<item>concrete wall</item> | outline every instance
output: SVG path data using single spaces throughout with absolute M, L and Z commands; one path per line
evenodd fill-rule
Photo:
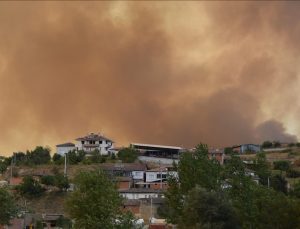
M 138 180 L 143 180 L 144 178 L 144 171 L 132 171 L 132 175 L 133 179 Z
M 176 163 L 180 162 L 179 161 L 178 159 L 172 159 L 164 158 L 152 157 L 144 156 L 140 156 L 137 158 L 141 161 L 145 162 L 149 162 L 156 163 L 164 165 L 172 165 L 174 161 Z
M 75 149 L 75 147 L 56 147 L 56 153 L 62 156 L 65 156 L 63 155 Z
M 120 193 L 121 196 L 128 199 L 135 199 L 150 198 L 158 198 L 158 193 Z

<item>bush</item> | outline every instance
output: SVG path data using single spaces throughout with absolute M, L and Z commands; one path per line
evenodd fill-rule
M 293 147 L 297 144 L 293 143 L 289 143 L 288 145 L 289 147 Z
M 63 164 L 64 158 L 59 154 L 55 153 L 52 158 L 52 161 L 56 164 L 58 165 Z
M 264 141 L 262 144 L 262 148 L 271 148 L 273 145 L 271 141 Z
M 279 175 L 276 175 L 271 177 L 271 186 L 274 190 L 282 192 L 286 194 L 287 192 L 287 182 L 285 178 L 283 176 Z
M 138 155 L 137 151 L 135 149 L 129 148 L 123 148 L 125 149 L 121 149 L 118 153 L 118 157 L 123 161 L 121 162 L 128 163 L 132 163 L 137 159 Z
M 274 166 L 274 170 L 275 169 L 283 171 L 286 171 L 290 169 L 290 162 L 288 161 L 275 161 L 274 163 L 273 161 Z
M 23 182 L 15 188 L 23 195 L 32 196 L 39 196 L 44 190 L 40 184 L 39 183 L 39 182 L 34 179 L 30 176 L 26 176 L 25 178 L 24 176 Z
M 295 178 L 300 177 L 300 171 L 295 170 L 293 169 L 289 169 L 286 174 L 287 177 L 291 178 Z
M 70 187 L 68 178 L 61 174 L 57 174 L 56 176 L 55 174 L 54 180 L 55 178 L 55 183 L 54 181 L 55 186 L 59 188 L 61 191 L 65 191 L 66 190 Z
M 274 141 L 273 144 L 274 147 L 276 148 L 281 147 L 281 143 L 278 141 Z
M 41 183 L 47 185 L 52 185 L 52 187 L 55 183 L 55 177 L 53 176 L 48 175 L 46 176 L 42 176 L 41 179 Z
M 295 197 L 300 198 L 300 182 L 299 181 L 294 185 L 293 189 L 289 194 Z

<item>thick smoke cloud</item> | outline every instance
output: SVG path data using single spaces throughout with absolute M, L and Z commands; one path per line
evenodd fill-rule
M 71 2 L 63 3 L 47 2 L 0 2 L 0 127 L 0 153 L 5 154 L 39 145 L 55 145 L 90 132 L 100 131 L 112 138 L 120 145 L 130 142 L 139 142 L 178 145 L 189 147 L 203 141 L 215 147 L 248 142 L 260 142 L 267 139 L 272 140 L 295 141 L 300 129 L 297 118 L 299 100 L 296 94 L 299 82 L 297 63 L 298 58 L 300 27 L 298 22 L 300 18 L 295 8 L 300 7 L 298 2 L 280 3 L 235 3 L 173 2 L 153 3 L 123 2 Z

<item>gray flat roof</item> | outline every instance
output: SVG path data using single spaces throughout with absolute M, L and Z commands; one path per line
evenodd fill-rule
M 174 149 L 180 150 L 183 148 L 181 147 L 176 146 L 160 145 L 151 144 L 135 143 L 131 143 L 131 145 L 135 146 L 150 147 L 159 148 Z

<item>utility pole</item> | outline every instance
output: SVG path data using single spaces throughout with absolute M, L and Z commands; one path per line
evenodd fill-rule
M 65 157 L 64 170 L 64 176 L 67 177 L 67 153 L 65 153 Z
M 153 217 L 153 213 L 152 204 L 152 195 L 150 199 L 151 207 L 150 206 L 151 214 L 150 212 L 151 216 L 150 219 L 154 218 Z
M 160 187 L 162 190 L 162 172 L 161 163 L 159 160 L 160 172 Z

